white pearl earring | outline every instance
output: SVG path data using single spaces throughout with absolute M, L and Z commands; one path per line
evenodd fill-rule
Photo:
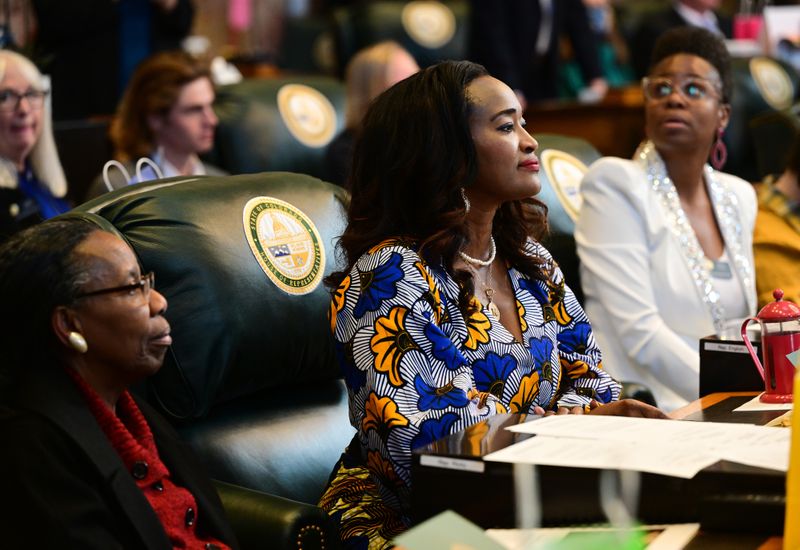
M 71 331 L 68 336 L 68 340 L 73 349 L 82 354 L 85 354 L 88 350 L 88 345 L 84 337 L 81 333 L 75 331 Z

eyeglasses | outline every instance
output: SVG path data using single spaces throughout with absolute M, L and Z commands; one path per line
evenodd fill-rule
M 26 99 L 30 108 L 36 110 L 40 109 L 43 105 L 44 99 L 48 94 L 48 91 L 29 90 L 21 94 L 13 90 L 8 89 L 0 90 L 0 111 L 7 112 L 12 112 L 18 109 L 23 98 Z
M 673 92 L 677 90 L 681 96 L 690 101 L 699 101 L 710 97 L 719 98 L 721 94 L 719 88 L 718 84 L 702 77 L 686 77 L 673 79 L 665 77 L 644 77 L 642 80 L 642 87 L 645 97 L 650 100 L 660 100 L 672 95 Z
M 154 272 L 150 272 L 142 275 L 138 281 L 130 284 L 96 290 L 79 295 L 78 299 L 99 295 L 125 292 L 130 296 L 134 296 L 140 292 L 145 302 L 149 301 L 150 292 L 154 287 L 155 277 Z

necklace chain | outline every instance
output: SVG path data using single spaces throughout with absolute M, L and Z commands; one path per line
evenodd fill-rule
M 486 306 L 490 313 L 499 321 L 500 319 L 500 311 L 493 299 L 495 291 L 493 287 L 494 283 L 492 276 L 492 266 L 490 262 L 485 278 L 479 277 L 478 269 L 473 266 L 469 266 L 470 270 L 473 274 L 475 279 L 478 279 L 481 285 L 481 288 L 486 299 Z
M 459 255 L 465 262 L 474 266 L 486 267 L 491 265 L 494 261 L 496 256 L 496 247 L 495 242 L 493 236 L 490 236 L 490 250 L 489 257 L 485 260 L 481 260 L 468 255 L 462 251 L 457 252 Z

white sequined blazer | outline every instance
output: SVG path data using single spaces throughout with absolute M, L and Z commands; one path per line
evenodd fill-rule
M 633 160 L 606 157 L 595 162 L 584 177 L 581 188 L 583 202 L 575 233 L 581 265 L 582 286 L 586 297 L 585 307 L 604 358 L 604 367 L 617 380 L 642 382 L 651 388 L 660 407 L 668 412 L 699 397 L 699 339 L 716 332 L 724 321 L 724 311 L 720 310 L 694 232 L 676 211 L 682 213 L 671 183 L 658 179 L 659 166 L 663 176 L 663 163 L 653 154 L 655 168 L 644 155 Z M 706 167 L 706 181 L 729 256 L 750 315 L 755 311 L 756 301 L 753 270 L 752 237 L 757 205 L 753 186 L 739 178 Z

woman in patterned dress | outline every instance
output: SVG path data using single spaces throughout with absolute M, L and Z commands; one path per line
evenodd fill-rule
M 498 413 L 585 413 L 660 415 L 660 411 L 637 402 L 619 401 L 620 385 L 603 371 L 588 319 L 539 239 L 546 230 L 546 208 L 532 196 L 539 192 L 537 142 L 528 134 L 517 97 L 509 87 L 488 75 L 482 66 L 467 62 L 443 62 L 406 79 L 382 94 L 369 110 L 355 148 L 349 224 L 340 242 L 348 267 L 328 279 L 335 289 L 330 318 L 350 399 L 350 418 L 358 433 L 334 471 L 320 505 L 339 522 L 342 540 L 347 548 L 382 548 L 414 521 L 410 503 L 411 450 Z

